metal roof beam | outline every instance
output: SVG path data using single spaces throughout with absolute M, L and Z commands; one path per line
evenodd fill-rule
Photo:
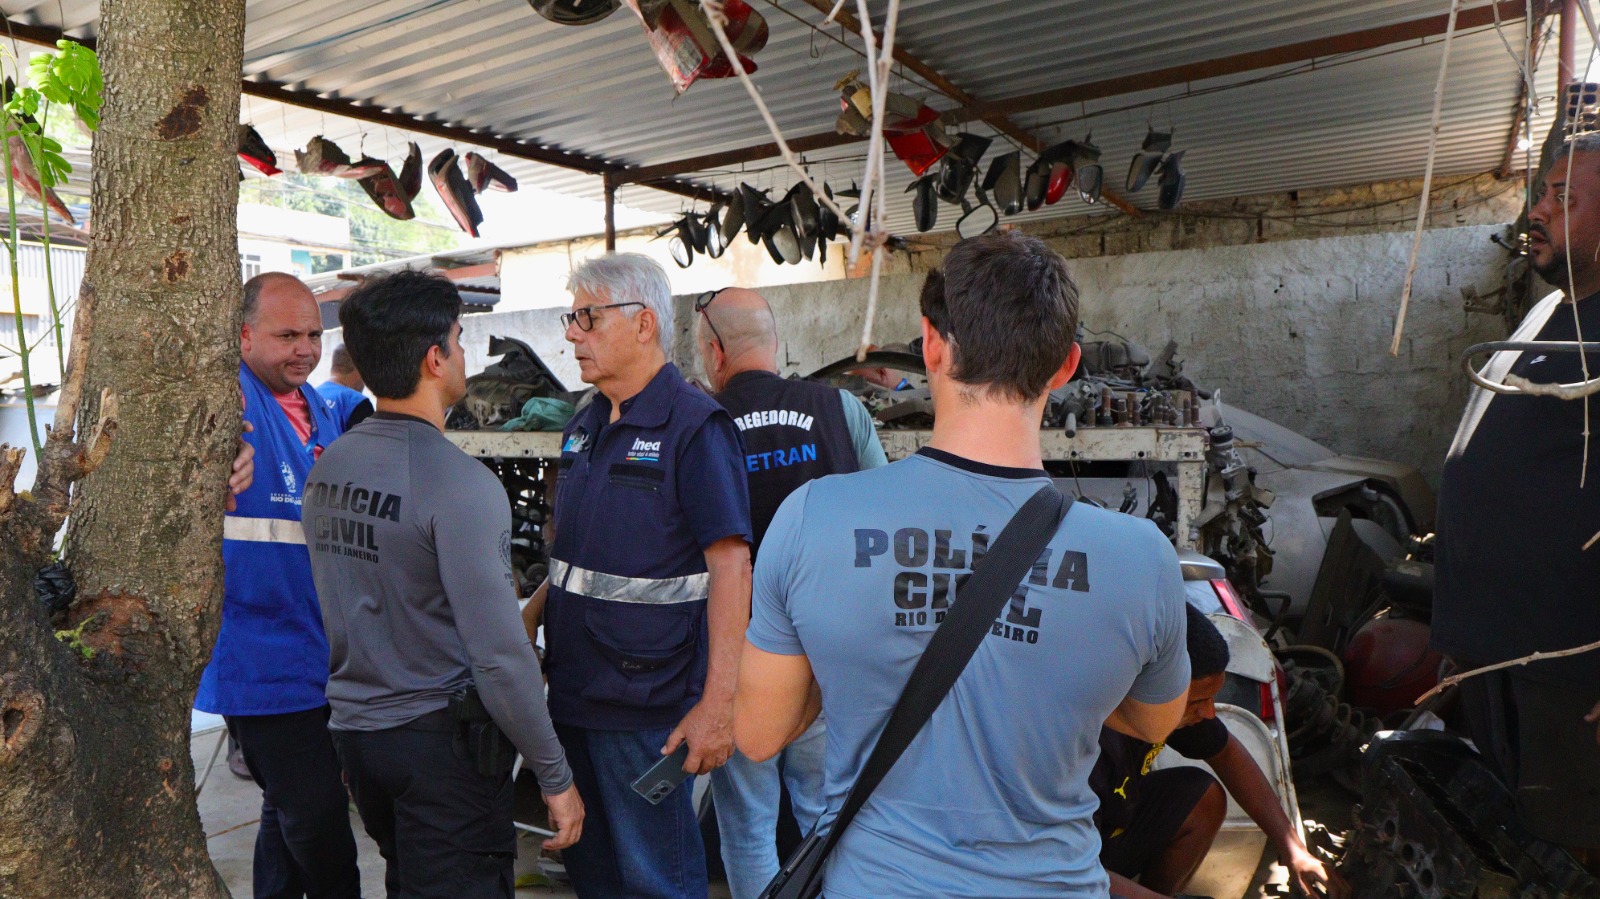
M 1448 15 L 1438 15 L 1250 52 L 983 103 L 965 105 L 945 114 L 944 120 L 956 124 L 1026 113 L 1099 99 L 1302 62 L 1330 56 L 1375 49 L 1397 43 L 1442 35 L 1447 27 Z M 768 143 L 660 164 L 623 169 L 610 175 L 616 182 L 654 184 L 666 178 L 773 158 L 781 154 L 775 143 Z M 1525 13 L 1524 0 L 1503 0 L 1497 4 L 1460 10 L 1457 17 L 1457 31 L 1491 25 L 1496 21 L 1496 7 L 1501 22 L 1520 21 Z M 863 140 L 859 137 L 828 132 L 804 136 L 788 142 L 795 152 L 812 152 Z M 1558 0 L 1534 0 L 1534 15 L 1544 15 Z
M 899 45 L 892 52 L 894 60 L 915 73 L 947 96 L 966 107 L 981 105 L 979 99 L 966 92 L 939 71 Z M 1003 114 L 983 117 L 985 123 L 1036 154 L 1046 148 L 1046 143 L 1031 132 L 1013 122 Z M 1142 215 L 1142 211 L 1118 194 L 1110 190 L 1102 190 L 1102 197 L 1106 202 L 1127 214 L 1137 217 Z M 848 30 L 859 34 L 861 29 L 859 19 L 841 7 L 834 19 Z M 834 4 L 828 0 L 803 0 L 809 5 L 825 15 L 832 12 Z
M 531 140 L 516 139 L 441 121 L 432 121 L 402 112 L 392 111 L 340 98 L 326 97 L 312 91 L 292 89 L 285 85 L 267 81 L 241 80 L 241 93 L 301 108 L 315 110 L 347 118 L 482 147 L 513 157 L 594 175 L 603 175 L 621 168 L 619 164 L 600 157 L 552 148 Z M 95 38 L 71 36 L 54 27 L 29 24 L 6 18 L 5 24 L 10 36 L 29 42 L 53 47 L 58 39 L 66 38 L 92 48 L 98 43 Z M 727 198 L 722 191 L 673 178 L 663 178 L 646 186 L 653 189 L 693 199 L 712 200 Z

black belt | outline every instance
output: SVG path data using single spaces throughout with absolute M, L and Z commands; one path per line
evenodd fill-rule
M 396 729 L 428 732 L 453 733 L 459 728 L 447 707 L 427 713 L 398 726 Z

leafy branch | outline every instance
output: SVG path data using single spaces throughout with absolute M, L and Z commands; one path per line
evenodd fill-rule
M 29 86 L 19 86 L 10 78 L 5 79 L 0 116 L 0 160 L 4 165 L 8 227 L 4 241 L 9 257 L 10 280 L 19 357 L 31 437 L 36 457 L 41 454 L 28 345 L 23 318 L 18 258 L 20 243 L 16 190 L 19 182 L 43 206 L 43 246 L 47 293 L 61 372 L 66 373 L 62 318 L 55 294 L 49 225 L 52 190 L 65 182 L 74 170 L 63 154 L 62 144 L 47 135 L 44 126 L 53 107 L 64 107 L 91 131 L 98 128 L 104 84 L 96 52 L 68 39 L 56 43 L 57 52 L 36 54 L 28 63 Z M 19 62 L 11 52 L 0 46 L 0 65 L 9 60 L 15 72 Z

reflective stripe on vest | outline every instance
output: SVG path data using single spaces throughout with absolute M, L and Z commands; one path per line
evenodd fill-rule
M 552 558 L 550 572 L 551 583 L 567 592 L 601 600 L 646 604 L 677 604 L 707 600 L 709 587 L 709 573 L 704 572 L 675 578 L 635 578 L 592 571 Z
M 230 516 L 224 516 L 224 539 L 249 542 L 268 543 L 282 543 L 304 545 L 305 541 L 301 522 L 286 519 Z

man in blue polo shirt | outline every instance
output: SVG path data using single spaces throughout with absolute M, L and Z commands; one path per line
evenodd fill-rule
M 347 431 L 374 413 L 373 402 L 364 393 L 365 383 L 348 350 L 342 343 L 332 353 L 330 365 L 330 379 L 315 388 L 341 424 L 341 429 Z
M 743 451 L 732 418 L 715 400 L 687 383 L 666 357 L 673 322 L 671 293 L 664 270 L 646 256 L 622 253 L 587 261 L 571 273 L 572 312 L 562 318 L 584 381 L 598 388 L 593 400 L 565 429 L 556 496 L 550 575 L 524 613 L 531 634 L 544 611 L 550 710 L 587 812 L 582 840 L 562 854 L 575 889 L 582 899 L 703 898 L 707 892 L 705 862 L 687 782 L 654 806 L 629 788 L 634 779 L 686 742 L 685 772 L 702 775 L 723 764 L 732 752 L 732 702 L 743 632 L 749 619 L 751 530 Z
M 289 274 L 267 272 L 243 285 L 240 384 L 245 404 L 244 418 L 254 429 L 245 437 L 255 448 L 255 479 L 224 519 L 225 592 L 221 629 L 195 699 L 196 709 L 222 715 L 264 797 L 252 866 L 255 899 L 342 899 L 361 895 L 356 853 L 339 766 L 327 725 L 330 710 L 325 696 L 329 651 L 300 524 L 303 487 L 318 454 L 342 433 L 342 426 L 307 380 L 321 356 L 321 317 L 310 289 Z
M 739 673 L 735 727 L 739 750 L 756 761 L 775 755 L 820 712 L 828 719 L 824 828 L 832 824 L 918 660 L 974 565 L 1016 510 L 1049 479 L 1041 462 L 1040 420 L 1049 392 L 1067 382 L 1077 363 L 1077 293 L 1063 259 L 1039 240 L 1016 232 L 996 232 L 959 242 L 944 260 L 945 289 L 923 293 L 922 350 L 936 413 L 931 443 L 912 456 L 882 468 L 807 482 L 789 495 L 770 524 L 756 565 L 754 610 Z M 1149 743 L 1163 740 L 1182 717 L 1189 680 L 1184 589 L 1175 550 L 1152 522 L 1075 503 L 951 690 L 842 835 L 822 874 L 828 899 L 923 896 L 1099 899 L 1110 893 L 1092 817 L 1098 803 L 1088 783 L 1102 723 Z

